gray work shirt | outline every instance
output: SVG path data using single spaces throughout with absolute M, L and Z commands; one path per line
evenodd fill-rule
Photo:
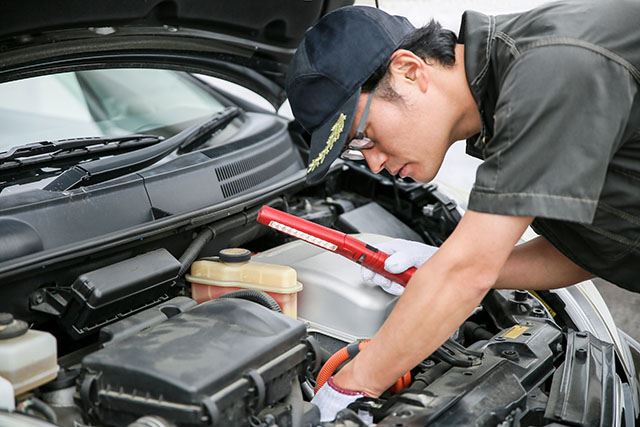
M 467 141 L 467 153 L 485 160 L 479 167 L 468 205 L 470 210 L 505 215 L 535 216 L 533 227 L 563 253 L 581 267 L 620 286 L 640 292 L 640 33 L 640 1 L 596 1 L 554 2 L 525 13 L 493 17 L 473 12 L 464 12 L 459 39 L 465 46 L 465 68 L 470 87 L 482 117 L 482 133 Z

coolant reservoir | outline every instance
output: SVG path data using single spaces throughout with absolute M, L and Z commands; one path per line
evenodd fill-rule
M 16 395 L 20 395 L 52 380 L 56 377 L 58 373 L 56 340 L 51 334 L 41 331 L 28 329 L 25 322 L 14 320 L 12 315 L 5 313 L 0 313 L 0 376 L 12 383 Z
M 251 254 L 247 249 L 233 248 L 221 250 L 219 260 L 200 260 L 193 263 L 191 267 L 191 274 L 185 277 L 192 283 L 192 297 L 199 303 L 213 299 L 234 291 L 245 289 L 257 290 L 265 292 L 275 299 L 280 306 L 284 314 L 293 318 L 297 319 L 297 293 L 302 290 L 302 284 L 297 281 L 297 272 L 292 268 L 287 266 L 256 262 L 251 261 Z

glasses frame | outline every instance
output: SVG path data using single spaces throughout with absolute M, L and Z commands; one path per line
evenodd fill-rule
M 345 146 L 340 156 L 341 159 L 359 161 L 365 160 L 362 150 L 371 148 L 376 144 L 364 134 L 364 130 L 373 98 L 373 94 L 369 93 L 364 109 L 354 136 Z

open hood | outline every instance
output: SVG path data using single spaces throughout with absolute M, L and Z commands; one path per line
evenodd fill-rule
M 283 89 L 286 67 L 306 30 L 325 14 L 336 8 L 352 4 L 354 0 L 304 0 L 271 1 L 257 0 L 229 1 L 195 0 L 116 0 L 45 2 L 34 0 L 3 4 L 0 22 L 0 82 L 50 73 L 100 67 L 145 66 L 186 70 L 224 77 L 243 85 L 259 93 L 277 107 L 284 99 Z

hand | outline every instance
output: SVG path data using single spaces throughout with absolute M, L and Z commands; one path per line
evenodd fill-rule
M 317 392 L 311 402 L 317 406 L 320 410 L 321 415 L 320 420 L 322 422 L 326 422 L 334 420 L 338 412 L 346 407 L 351 403 L 364 395 L 364 393 L 343 389 L 335 385 L 332 376 Z
M 395 274 L 403 272 L 411 267 L 419 267 L 427 261 L 439 248 L 413 241 L 399 239 L 395 239 L 390 241 L 376 245 L 378 249 L 391 255 L 385 262 L 385 270 Z M 388 293 L 395 295 L 401 295 L 404 291 L 404 287 L 398 283 L 394 282 L 389 279 L 366 268 L 361 267 L 361 275 L 364 282 L 370 285 L 379 286 Z

